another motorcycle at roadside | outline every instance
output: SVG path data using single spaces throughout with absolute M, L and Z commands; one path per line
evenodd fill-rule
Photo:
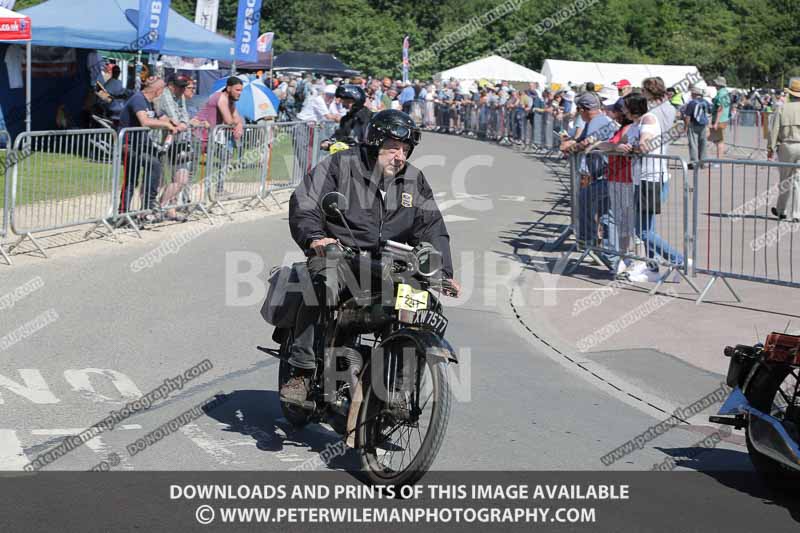
M 733 390 L 717 415 L 709 417 L 711 422 L 730 425 L 738 429 L 745 429 L 747 448 L 754 467 L 766 484 L 775 488 L 796 487 L 800 479 L 800 386 L 800 336 L 777 333 L 771 333 L 764 344 L 728 346 L 724 352 L 730 360 L 726 381 Z

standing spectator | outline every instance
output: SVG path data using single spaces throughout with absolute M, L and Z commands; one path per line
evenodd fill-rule
M 228 125 L 233 126 L 233 142 L 238 142 L 244 134 L 244 121 L 235 106 L 240 97 L 243 89 L 243 83 L 241 79 L 235 76 L 231 76 L 227 80 L 225 89 L 217 92 L 212 95 L 196 118 L 207 123 L 211 126 L 203 131 L 203 149 L 204 153 L 208 143 L 208 137 L 211 130 L 218 125 Z M 227 165 L 227 161 L 233 150 L 232 143 L 224 135 L 214 141 L 225 146 L 220 150 L 221 162 L 220 168 L 224 169 Z M 223 193 L 225 176 L 220 174 L 217 178 L 217 193 Z M 215 178 L 209 175 L 209 179 Z
M 381 80 L 374 78 L 369 82 L 369 89 L 366 91 L 369 98 L 368 102 L 369 102 L 368 106 L 371 111 L 376 112 L 383 110 L 382 104 L 383 90 Z
M 631 93 L 633 88 L 629 80 L 625 79 L 621 79 L 613 84 L 617 88 L 618 94 L 620 98 L 624 97 Z
M 710 139 L 716 146 L 716 155 L 717 159 L 721 159 L 724 155 L 725 151 L 725 131 L 729 123 L 731 110 L 731 104 L 730 93 L 726 87 L 727 83 L 724 77 L 720 76 L 713 80 L 713 84 L 717 89 L 717 93 L 712 101 L 712 112 L 710 130 Z M 718 167 L 718 164 L 714 164 L 713 167 Z
M 398 99 L 402 107 L 402 111 L 408 114 L 411 112 L 411 107 L 412 103 L 415 98 L 415 93 L 414 86 L 410 82 L 404 83 L 404 87 Z
M 242 80 L 235 76 L 231 76 L 227 80 L 225 89 L 217 92 L 212 95 L 198 115 L 197 118 L 208 123 L 211 128 L 219 124 L 234 125 L 234 139 L 238 141 L 242 137 L 244 130 L 244 122 L 236 107 L 236 103 L 240 98 L 243 88 L 243 84 Z M 207 143 L 207 133 L 203 140 Z
M 612 277 L 619 279 L 628 279 L 629 274 L 627 270 L 632 261 L 624 260 L 623 256 L 630 251 L 631 238 L 635 232 L 635 211 L 634 194 L 635 190 L 633 182 L 632 159 L 629 155 L 619 155 L 619 152 L 627 152 L 630 148 L 621 148 L 628 140 L 627 136 L 632 123 L 625 110 L 624 98 L 620 98 L 612 105 L 606 107 L 607 112 L 612 119 L 620 125 L 620 129 L 606 142 L 595 145 L 594 149 L 609 152 L 607 173 L 609 202 L 608 217 L 610 221 L 609 230 L 614 229 L 613 233 L 609 232 L 609 244 L 619 255 L 612 260 Z
M 710 110 L 708 104 L 703 97 L 703 89 L 697 85 L 693 85 L 690 90 L 692 99 L 681 110 L 688 139 L 689 146 L 690 162 L 687 168 L 692 169 L 702 160 L 705 159 L 706 151 L 706 128 L 708 124 L 708 118 Z
M 564 115 L 569 115 L 573 113 L 573 109 L 574 101 L 576 95 L 574 91 L 568 88 L 563 95 L 562 107 Z
M 425 99 L 424 128 L 428 129 L 433 129 L 436 125 L 435 104 L 436 88 L 434 84 L 431 84 L 427 87 Z
M 158 155 L 149 137 L 140 133 L 128 135 L 123 150 L 125 161 L 122 189 L 122 195 L 120 199 L 119 213 L 123 214 L 132 211 L 133 193 L 138 184 L 140 172 L 143 176 L 142 192 L 143 196 L 141 209 L 146 212 L 156 206 L 162 170 Z M 142 127 L 147 128 L 165 129 L 174 134 L 178 131 L 178 125 L 166 116 L 158 116 L 154 107 L 153 102 L 160 97 L 166 87 L 162 79 L 150 78 L 142 90 L 133 94 L 126 103 L 120 116 L 120 128 Z M 125 225 L 125 219 L 120 219 L 120 225 Z M 129 142 L 132 135 L 134 142 Z
M 643 157 L 633 165 L 633 179 L 636 191 L 634 197 L 636 208 L 636 229 L 646 248 L 646 254 L 652 261 L 632 265 L 628 270 L 631 281 L 657 282 L 660 278 L 659 266 L 655 259 L 659 255 L 676 266 L 684 263 L 684 257 L 659 235 L 655 228 L 656 216 L 668 195 L 669 185 L 668 167 L 664 159 L 646 157 L 649 153 L 660 154 L 664 147 L 659 141 L 662 135 L 660 122 L 652 110 L 648 111 L 648 100 L 642 95 L 631 94 L 624 99 L 624 105 L 628 118 L 632 120 L 633 124 L 628 132 L 628 141 L 621 148 L 625 151 L 640 153 Z
M 337 87 L 332 84 L 328 84 L 321 93 L 318 93 L 306 98 L 302 109 L 298 115 L 299 120 L 304 121 L 321 122 L 325 120 L 336 121 L 337 116 L 331 112 L 329 107 L 334 101 Z
M 382 109 L 387 110 L 393 108 L 393 102 L 397 96 L 397 91 L 395 87 L 390 84 L 387 88 L 385 85 L 385 90 L 382 99 Z
M 208 124 L 194 117 L 198 116 L 199 110 L 193 102 L 193 99 L 196 93 L 196 86 L 193 79 L 189 78 L 189 82 L 184 92 L 183 101 L 189 117 L 192 117 L 190 121 L 191 125 L 208 127 Z
M 515 112 L 516 114 L 515 123 L 516 133 L 516 140 L 517 144 L 529 144 L 530 140 L 529 132 L 526 127 L 528 116 L 532 109 L 532 100 L 527 91 L 519 91 L 518 96 L 519 100 L 519 104 Z
M 651 77 L 642 81 L 642 93 L 647 99 L 649 108 L 652 115 L 656 117 L 659 123 L 660 135 L 650 141 L 656 145 L 655 148 L 661 148 L 657 153 L 664 155 L 669 155 L 669 149 L 672 142 L 672 137 L 670 133 L 673 127 L 677 115 L 677 111 L 667 98 L 667 91 L 663 79 L 659 77 Z
M 611 246 L 609 240 L 614 238 L 613 221 L 608 220 L 607 157 L 602 153 L 593 153 L 580 156 L 577 169 L 580 175 L 579 203 L 582 207 L 578 215 L 579 221 L 578 239 L 590 243 L 595 243 L 599 237 L 603 240 L 603 245 L 607 250 Z M 596 94 L 588 92 L 581 95 L 576 102 L 576 108 L 586 125 L 579 137 L 573 140 L 566 140 L 561 143 L 561 151 L 575 153 L 582 152 L 596 143 L 609 140 L 617 129 L 611 119 L 603 112 L 600 100 Z M 609 268 L 613 270 L 615 266 L 613 257 L 602 255 L 601 257 Z
M 800 163 L 800 77 L 790 78 L 790 85 L 786 90 L 790 98 L 774 116 L 768 140 L 768 156 L 771 160 L 777 150 L 778 161 L 796 164 Z M 780 191 L 776 207 L 772 207 L 772 213 L 780 219 L 787 218 L 787 208 L 790 212 L 792 222 L 800 222 L 800 173 L 796 168 L 782 167 L 780 170 L 781 174 Z
M 165 115 L 178 125 L 178 132 L 171 144 L 167 148 L 167 157 L 173 169 L 172 182 L 165 187 L 161 197 L 161 208 L 169 207 L 165 215 L 166 220 L 186 222 L 186 217 L 178 215 L 173 205 L 178 195 L 188 184 L 191 170 L 190 166 L 191 158 L 186 155 L 190 153 L 192 143 L 190 125 L 190 117 L 185 101 L 185 91 L 189 84 L 189 77 L 173 75 L 169 80 L 167 88 L 155 102 L 156 113 Z

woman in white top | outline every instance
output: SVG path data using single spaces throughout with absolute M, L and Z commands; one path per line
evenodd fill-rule
M 668 160 L 655 157 L 648 157 L 648 155 L 664 155 L 665 147 L 662 142 L 662 131 L 658 118 L 648 111 L 647 101 L 645 97 L 637 95 L 630 95 L 624 99 L 626 112 L 633 123 L 628 132 L 628 141 L 619 148 L 624 151 L 641 153 L 643 157 L 633 162 L 633 181 L 636 187 L 635 197 L 636 203 L 636 229 L 640 238 L 645 244 L 647 256 L 651 259 L 661 256 L 665 260 L 674 265 L 684 264 L 684 257 L 656 232 L 656 215 L 668 197 L 669 185 Z M 644 268 L 640 266 L 631 273 L 631 279 L 636 281 L 636 270 L 646 276 L 648 281 L 655 281 L 659 280 L 657 263 L 651 262 L 649 273 L 644 272 Z

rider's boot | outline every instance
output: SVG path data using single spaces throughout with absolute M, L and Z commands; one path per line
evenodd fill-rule
M 284 402 L 302 406 L 308 397 L 310 380 L 313 371 L 298 369 L 293 367 L 292 376 L 280 387 L 280 399 Z

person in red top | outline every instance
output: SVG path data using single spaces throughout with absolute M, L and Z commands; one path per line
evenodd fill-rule
M 616 230 L 614 235 L 609 236 L 609 241 L 615 248 L 620 255 L 616 262 L 614 276 L 618 279 L 626 279 L 626 271 L 631 262 L 624 259 L 624 254 L 630 252 L 631 237 L 635 232 L 634 189 L 632 170 L 632 160 L 630 156 L 620 154 L 615 156 L 614 152 L 625 152 L 619 146 L 627 142 L 627 135 L 633 121 L 626 115 L 623 98 L 619 98 L 613 105 L 606 108 L 607 115 L 621 126 L 609 140 L 595 145 L 593 149 L 609 152 L 608 160 L 607 181 L 609 200 L 609 215 L 613 220 L 613 225 L 608 225 Z

